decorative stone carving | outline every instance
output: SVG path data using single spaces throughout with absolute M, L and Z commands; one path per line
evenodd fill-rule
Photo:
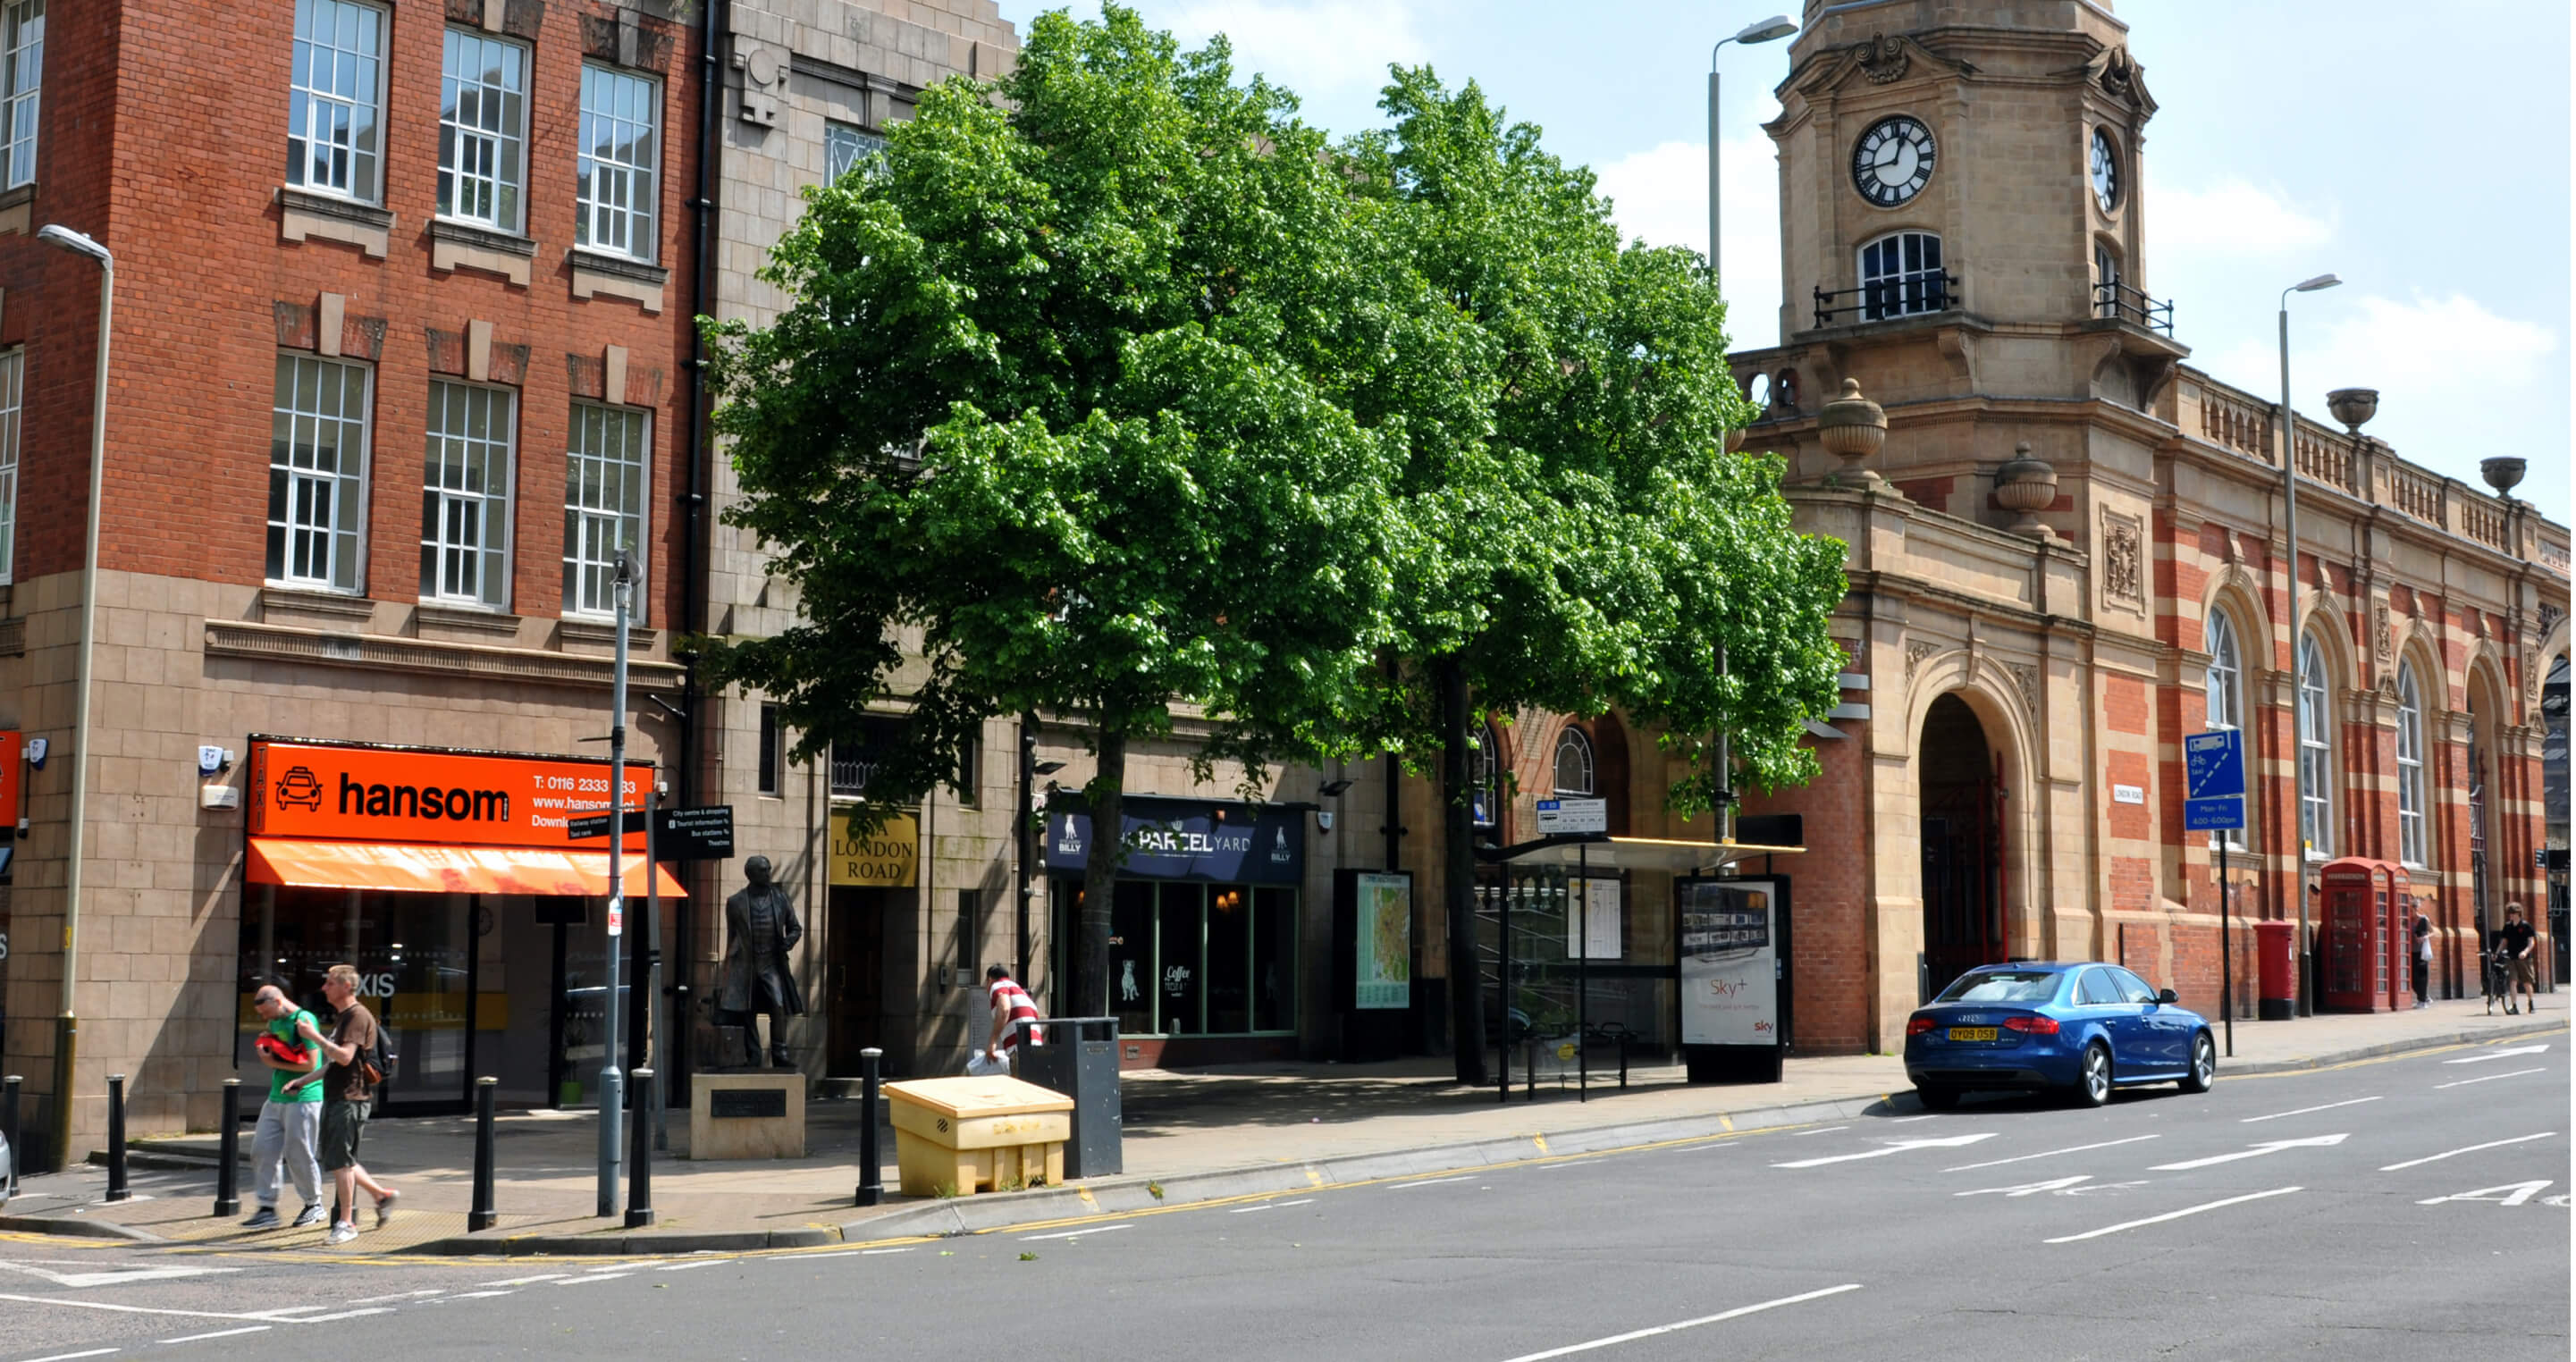
M 1846 483 L 1873 490 L 1883 490 L 1886 485 L 1878 473 L 1863 466 L 1864 462 L 1877 454 L 1885 440 L 1889 424 L 1882 406 L 1862 396 L 1857 379 L 1845 378 L 1841 397 L 1825 405 L 1818 418 L 1818 436 L 1826 451 L 1843 460 L 1844 466 L 1837 475 Z
M 2135 517 L 2105 511 L 2102 524 L 2101 551 L 2103 590 L 2106 604 L 2122 605 L 2143 612 L 2145 604 L 2143 590 L 2143 522 Z
M 1867 79 L 1873 83 L 1886 84 L 1904 77 L 1909 65 L 1909 57 L 1902 37 L 1874 34 L 1862 47 L 1858 62 Z
M 786 95 L 790 59 L 787 51 L 736 36 L 730 64 L 743 75 L 738 114 L 742 122 L 765 128 L 777 127 L 781 103 Z
M 2132 99 L 2136 84 L 2136 69 L 2124 49 L 2116 49 L 2107 56 L 2100 78 L 2101 85 L 2106 92 L 2123 99 Z
M 2388 666 L 2393 655 L 2393 630 L 2390 606 L 2383 600 L 2376 604 L 2374 610 L 2374 657 L 2382 669 Z
M 2035 667 L 2016 664 L 2006 664 L 2006 668 L 2013 680 L 2027 710 L 2036 718 L 2039 712 L 2038 689 L 2038 673 Z
M 2008 528 L 2010 532 L 2046 541 L 2056 537 L 2037 515 L 2054 504 L 2058 478 L 2052 465 L 2034 456 L 2030 442 L 2022 441 L 2016 445 L 2014 458 L 1999 466 L 1995 475 L 1995 496 L 2001 506 L 2018 514 L 2020 518 Z
M 1942 650 L 1942 644 L 1934 640 L 1917 639 L 1908 641 L 1906 652 L 1906 676 L 1910 683 L 1919 667 L 1923 662 Z

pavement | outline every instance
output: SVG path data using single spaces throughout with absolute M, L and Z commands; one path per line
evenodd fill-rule
M 686 1112 L 670 1114 L 670 1155 L 653 1166 L 654 1225 L 638 1230 L 596 1213 L 596 1122 L 591 1112 L 515 1112 L 496 1119 L 496 1227 L 468 1234 L 473 1142 L 471 1117 L 394 1119 L 370 1125 L 363 1154 L 371 1172 L 403 1193 L 394 1217 L 343 1248 L 324 1248 L 321 1230 L 243 1232 L 236 1216 L 210 1216 L 216 1138 L 210 1134 L 135 1142 L 131 1200 L 106 1202 L 104 1171 L 93 1166 L 25 1180 L 0 1229 L 224 1249 L 357 1256 L 404 1254 L 594 1255 L 747 1251 L 883 1242 L 1352 1184 L 1528 1158 L 1595 1152 L 1916 1109 L 1898 1056 L 1792 1058 L 1778 1084 L 1688 1086 L 1677 1065 L 1634 1066 L 1624 1091 L 1599 1072 L 1586 1093 L 1566 1074 L 1544 1073 L 1533 1097 L 1516 1069 L 1508 1101 L 1452 1082 L 1444 1059 L 1365 1065 L 1306 1063 L 1191 1071 L 1133 1071 L 1124 1076 L 1125 1173 L 1056 1187 L 944 1199 L 897 1195 L 893 1132 L 881 1126 L 886 1201 L 857 1208 L 860 1103 L 820 1101 L 808 1105 L 808 1158 L 701 1163 L 688 1160 Z M 2569 1018 L 2559 993 L 2535 1015 L 2487 1014 L 2477 999 L 2437 1003 L 2426 1010 L 2235 1024 L 2232 1058 L 2221 1058 L 2221 1077 L 2311 1070 L 2378 1056 L 2564 1029 Z M 280 1211 L 291 1216 L 299 1200 L 289 1189 Z M 252 1210 L 245 1168 L 242 1215 Z
M 2203 1095 L 2161 1085 L 2123 1091 L 2097 1111 L 2041 1097 L 1972 1095 L 1948 1113 L 1877 1101 L 1857 1114 L 1586 1152 L 1529 1153 L 1476 1165 L 937 1237 L 728 1252 L 541 1259 L 253 1252 L 0 1233 L 0 1362 L 180 1362 L 252 1352 L 273 1362 L 346 1358 L 351 1348 L 402 1359 L 921 1356 L 998 1346 L 1074 1358 L 1513 1362 L 1857 1358 L 2239 1359 L 2326 1356 L 2345 1362 L 2568 1357 L 2570 1090 L 2565 1026 L 2544 1013 L 2545 1030 L 2260 1074 L 2233 1073 Z

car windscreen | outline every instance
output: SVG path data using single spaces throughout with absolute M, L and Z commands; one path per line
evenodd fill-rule
M 2048 1001 L 2055 993 L 2060 975 L 2056 971 L 2001 970 L 1967 974 L 1956 979 L 1936 998 L 1935 1002 L 1996 1003 L 2038 1003 Z

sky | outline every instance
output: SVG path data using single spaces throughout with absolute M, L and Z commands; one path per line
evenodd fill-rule
M 2344 285 L 2293 299 L 2291 363 L 2297 406 L 2329 425 L 2323 393 L 2345 386 L 2379 388 L 2379 414 L 2365 429 L 2411 461 L 2483 490 L 2478 461 L 2505 453 L 2529 459 L 2530 476 L 2517 492 L 2563 524 L 2570 522 L 2570 83 L 2569 6 L 2559 0 L 2450 0 L 2441 6 L 2358 0 L 2113 0 L 2158 108 L 2139 151 L 2148 237 L 2140 282 L 2174 304 L 2175 333 L 2197 368 L 2258 395 L 2278 393 L 2277 296 L 2289 284 L 2332 271 Z M 1634 0 L 1581 4 L 1527 0 L 1137 0 L 1143 19 L 1195 46 L 1220 30 L 1232 39 L 1239 70 L 1263 72 L 1301 95 L 1307 121 L 1343 134 L 1381 125 L 1375 101 L 1389 62 L 1428 63 L 1453 85 L 1473 79 L 1565 159 L 1591 165 L 1629 236 L 1706 249 L 1706 82 L 1711 42 L 1801 0 L 1715 6 Z M 1776 156 L 1760 125 L 1777 114 L 1788 42 L 1722 50 L 1723 284 L 1731 300 L 1730 337 L 1742 349 L 1776 344 L 1780 289 Z M 1022 27 L 1049 4 L 1002 0 L 1003 15 Z

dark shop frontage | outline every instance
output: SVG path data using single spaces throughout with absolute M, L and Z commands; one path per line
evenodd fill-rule
M 566 818 L 608 806 L 608 764 L 599 759 L 323 742 L 254 736 L 249 742 L 236 1065 L 247 1079 L 262 1072 L 250 1045 L 261 1023 L 249 1001 L 260 985 L 275 981 L 301 1005 L 327 1017 L 320 984 L 328 966 L 346 962 L 359 970 L 361 1000 L 378 1015 L 401 1062 L 379 1101 L 394 1115 L 464 1111 L 477 1075 L 495 1075 L 499 1102 L 521 1107 L 589 1104 L 604 1048 L 607 840 L 570 841 Z M 627 840 L 622 867 L 629 931 L 644 930 L 648 897 L 658 897 L 666 936 L 685 905 L 680 884 L 664 867 L 648 883 L 643 835 Z M 641 809 L 655 778 L 651 765 L 630 762 L 622 785 L 626 805 Z
M 1108 981 L 1109 1009 L 1119 1018 L 1124 1066 L 1193 1065 L 1294 1058 L 1298 1054 L 1300 929 L 1306 878 L 1308 809 L 1293 806 L 1133 796 L 1122 801 L 1128 849 L 1114 892 Z M 1095 841 L 1091 816 L 1079 798 L 1059 794 L 1048 803 L 1044 844 L 1051 917 L 1048 1013 L 1070 1012 L 1085 870 Z

